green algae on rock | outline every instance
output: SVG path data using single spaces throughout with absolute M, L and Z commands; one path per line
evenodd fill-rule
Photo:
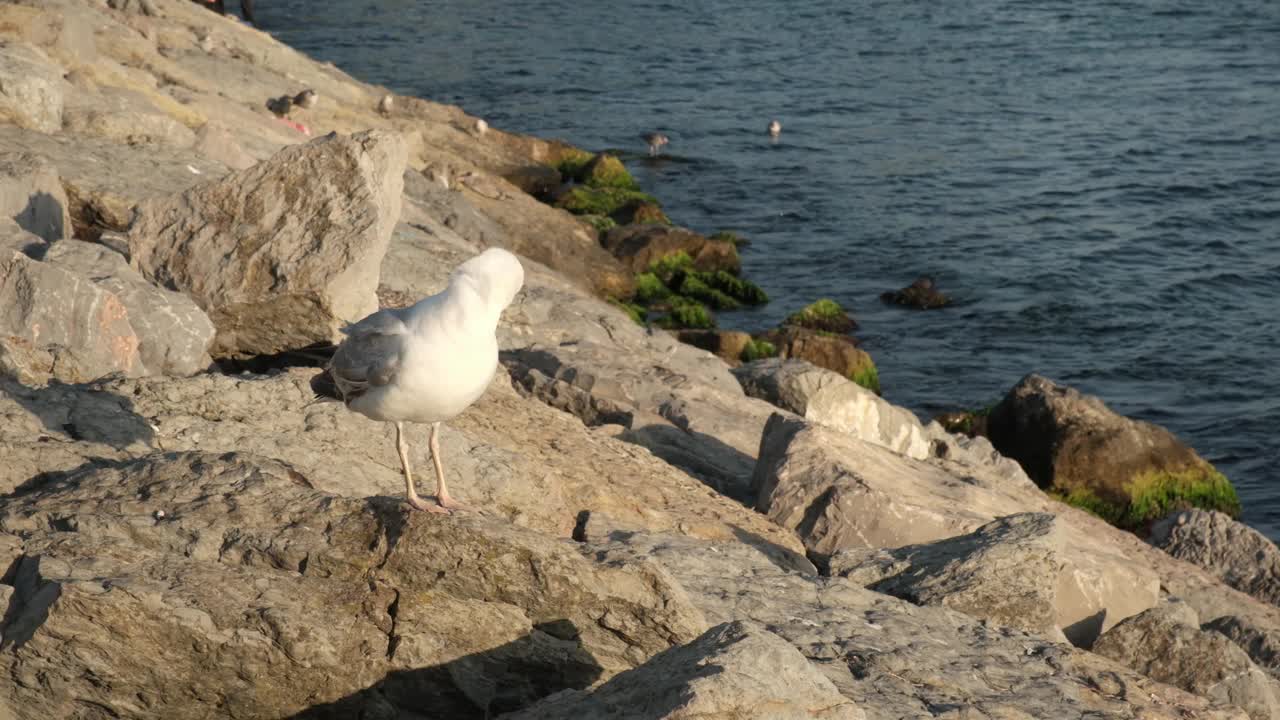
M 784 324 L 841 334 L 849 333 L 857 328 L 857 324 L 842 306 L 833 300 L 824 298 L 816 301 L 787 317 Z
M 590 187 L 609 188 L 617 188 L 629 190 L 639 190 L 639 185 L 620 160 L 615 156 L 601 153 L 595 156 L 583 166 L 575 177 L 576 180 Z
M 776 356 L 778 352 L 777 348 L 771 342 L 764 340 L 752 339 L 743 349 L 740 355 L 740 359 L 744 362 L 751 362 L 757 360 Z
M 642 326 L 646 324 L 647 311 L 644 307 L 634 303 L 630 303 L 616 299 L 610 298 L 608 302 L 624 312 L 637 324 Z
M 571 189 L 555 204 L 572 213 L 582 215 L 611 215 L 633 201 L 639 201 L 644 203 L 659 204 L 655 197 L 639 191 L 612 187 L 577 186 Z
M 716 324 L 714 317 L 707 307 L 695 300 L 678 296 L 671 298 L 670 306 L 666 315 L 658 319 L 655 324 L 661 327 L 669 329 L 685 328 L 706 329 L 714 328 Z

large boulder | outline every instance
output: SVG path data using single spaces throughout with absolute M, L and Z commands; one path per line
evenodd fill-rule
M 978 709 L 983 717 L 1034 718 L 1083 717 L 1112 718 L 1245 718 L 1236 708 L 1218 705 L 1146 678 L 1106 658 L 1014 629 L 995 625 L 945 607 L 919 606 L 864 588 L 847 579 L 818 577 L 763 551 L 768 547 L 752 537 L 730 544 L 617 528 L 593 529 L 594 516 L 586 522 L 584 550 L 595 560 L 647 560 L 660 566 L 682 586 L 711 623 L 748 621 L 761 624 L 796 647 L 838 690 L 872 718 L 934 717 L 941 708 L 955 709 L 957 718 Z M 743 717 L 771 717 L 765 714 L 748 714 Z
M 1086 507 L 1119 526 L 1137 529 L 1189 504 L 1239 515 L 1240 505 L 1232 484 L 1194 451 L 1167 430 L 1156 425 L 1123 417 L 1110 410 L 1101 400 L 1034 374 L 1024 377 L 991 411 L 987 424 L 990 441 L 1002 453 L 1018 461 L 1038 485 L 1064 496 L 1068 502 Z
M 1148 541 L 1173 556 L 1199 566 L 1220 578 L 1228 585 L 1274 605 L 1280 605 L 1280 550 L 1273 542 L 1256 530 L 1220 512 L 1197 510 L 1186 510 L 1174 514 L 1154 524 Z
M 583 717 L 598 720 L 736 720 L 749 717 L 767 717 L 771 720 L 862 720 L 866 715 L 851 701 L 841 696 L 832 683 L 816 671 L 795 647 L 755 622 L 733 622 L 716 625 L 690 644 L 663 651 L 638 668 L 620 674 L 592 691 L 565 691 L 515 714 L 504 716 L 504 720 L 578 720 Z
M 377 130 L 349 136 L 332 135 L 283 150 L 265 162 L 169 198 L 142 202 L 127 236 L 131 264 L 156 284 L 189 294 L 208 315 L 218 330 L 211 352 L 216 358 L 274 353 L 337 340 L 340 327 L 375 311 L 379 268 L 400 211 L 406 148 L 398 135 Z
M 661 569 L 649 563 L 593 562 L 562 541 L 481 517 L 443 517 L 414 512 L 391 500 L 342 498 L 313 490 L 304 476 L 283 463 L 243 454 L 176 453 L 102 467 L 91 466 L 30 486 L 0 509 L 0 529 L 16 564 L 0 656 L 0 714 L 20 720 L 70 716 L 88 706 L 119 717 L 207 718 L 213 705 L 226 715 L 243 718 L 388 716 L 429 707 L 434 717 L 480 718 L 519 708 L 560 689 L 579 688 L 642 664 L 655 653 L 696 638 L 706 627 L 701 614 Z
M 20 127 L 47 133 L 55 133 L 62 129 L 62 116 L 64 101 L 62 71 L 42 50 L 26 43 L 9 39 L 0 40 L 0 105 L 0 120 Z
M 732 371 L 748 396 L 762 399 L 811 421 L 847 432 L 863 440 L 883 446 L 912 458 L 923 459 L 933 454 L 932 439 L 916 417 L 909 411 L 885 401 L 875 393 L 833 371 L 818 367 L 805 360 L 770 358 L 744 364 Z
M 921 462 L 831 429 L 778 415 L 771 418 L 764 432 L 754 479 L 756 508 L 784 527 L 795 529 L 812 556 L 821 560 L 842 550 L 892 548 L 930 543 L 975 531 L 995 518 L 1031 511 L 1054 511 L 1048 500 L 1024 479 L 1006 477 L 997 466 L 958 465 L 942 459 Z M 1013 544 L 1010 556 L 1019 556 L 1017 545 L 1047 544 L 1060 550 L 1062 567 L 1053 588 L 1055 621 L 1073 643 L 1087 647 L 1099 633 L 1124 618 L 1154 605 L 1160 586 L 1155 572 L 1131 562 L 1123 551 L 1072 527 L 1060 529 L 1056 521 L 1022 527 L 1022 538 Z M 952 553 L 966 556 L 996 540 L 982 534 L 935 548 L 903 551 L 924 558 Z M 1005 530 L 990 529 L 998 538 Z
M 621 226 L 610 230 L 602 239 L 603 246 L 633 272 L 644 272 L 654 263 L 682 251 L 690 257 L 696 270 L 705 271 L 724 270 L 735 274 L 739 272 L 741 265 L 736 246 L 729 240 L 709 238 L 687 229 L 652 223 L 642 223 Z
M 1246 653 L 1221 634 L 1201 630 L 1194 612 L 1182 603 L 1170 603 L 1149 609 L 1120 623 L 1102 635 L 1094 645 L 1093 652 L 1121 663 L 1153 679 L 1170 684 L 1215 701 L 1243 708 L 1253 720 L 1274 720 L 1280 717 L 1280 686 L 1250 660 Z
M 60 182 L 56 168 L 42 157 L 25 152 L 5 152 L 0 155 L 0 217 L 11 218 L 24 230 L 50 242 L 69 236 L 71 229 L 68 200 Z
M 88 278 L 101 288 L 114 294 L 127 310 L 130 324 L 138 336 L 140 357 L 149 373 L 187 376 L 206 370 L 211 362 L 208 349 L 214 337 L 215 329 L 208 317 L 191 299 L 180 293 L 162 289 L 150 283 L 131 267 L 123 256 L 103 245 L 68 239 L 53 244 L 45 254 L 44 260 Z
M 154 143 L 185 147 L 192 145 L 196 139 L 193 131 L 173 117 L 154 106 L 146 96 L 134 90 L 118 88 L 103 88 L 93 93 L 77 93 L 68 98 L 63 114 L 63 131 L 81 135 L 102 137 L 111 141 L 128 145 Z
M 1201 628 L 1222 634 L 1246 652 L 1252 661 L 1275 677 L 1280 677 L 1280 627 L 1263 623 L 1256 617 L 1243 617 L 1236 615 L 1223 615 L 1203 624 Z
M 15 377 L 25 383 L 40 384 L 52 379 L 64 382 L 83 382 L 115 373 L 134 376 L 146 373 L 139 352 L 139 340 L 129 320 L 125 306 L 115 294 L 97 286 L 87 278 L 15 252 L 9 258 L 0 258 L 0 373 Z

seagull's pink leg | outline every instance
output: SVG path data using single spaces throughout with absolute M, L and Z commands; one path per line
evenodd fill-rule
M 397 450 L 401 462 L 406 484 L 406 495 L 408 504 L 419 510 L 435 513 L 449 513 L 449 509 L 441 505 L 433 505 L 424 501 L 417 495 L 414 485 L 409 464 L 407 443 L 404 438 L 402 423 L 395 421 Z
M 432 423 L 432 429 L 429 442 L 431 454 L 437 477 L 437 502 L 440 508 L 447 510 L 471 510 L 467 506 L 453 499 L 448 493 L 438 440 L 440 422 Z

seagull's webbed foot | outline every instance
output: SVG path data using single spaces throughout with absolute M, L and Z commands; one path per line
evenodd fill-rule
M 456 500 L 449 495 L 438 496 L 437 503 L 439 508 L 443 508 L 447 512 L 473 512 L 475 509 L 467 505 Z
M 417 496 L 406 497 L 406 501 L 409 505 L 417 510 L 435 514 L 451 514 L 453 509 L 436 503 L 428 502 Z

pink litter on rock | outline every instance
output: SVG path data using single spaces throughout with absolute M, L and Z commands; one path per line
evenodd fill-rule
M 289 119 L 288 118 L 278 117 L 276 119 L 303 134 L 307 136 L 311 136 L 311 132 L 306 125 Z

